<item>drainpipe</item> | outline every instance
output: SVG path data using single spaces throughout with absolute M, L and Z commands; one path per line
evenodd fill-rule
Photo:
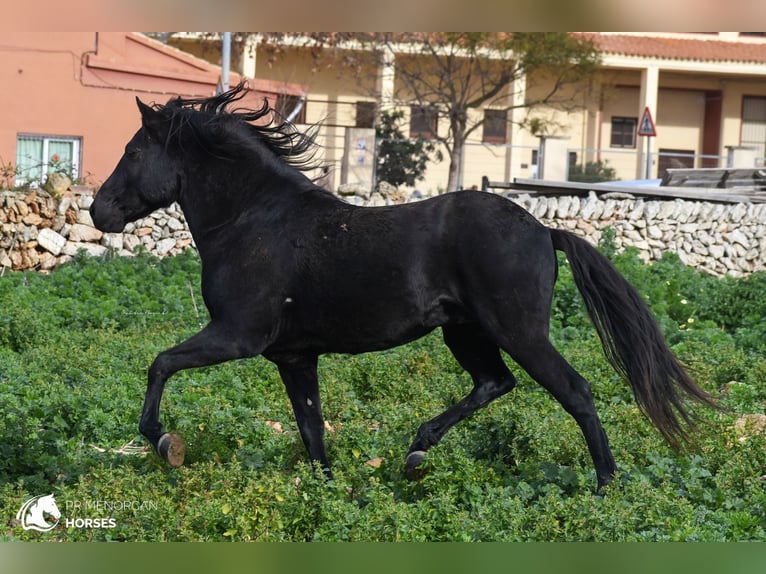
M 230 84 L 229 74 L 230 72 L 231 50 L 231 32 L 223 32 L 222 49 L 222 71 L 221 75 L 222 83 L 222 91 L 225 92 L 229 90 Z
M 297 117 L 303 107 L 307 96 L 305 92 L 302 92 L 298 103 L 294 109 L 290 112 L 285 121 L 288 122 L 292 122 L 295 117 Z

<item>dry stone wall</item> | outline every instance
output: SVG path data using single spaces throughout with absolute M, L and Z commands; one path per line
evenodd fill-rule
M 717 203 L 701 201 L 687 201 L 678 199 L 671 201 L 647 200 L 616 194 L 599 197 L 592 193 L 588 197 L 566 196 L 554 197 L 522 196 L 511 198 L 548 226 L 568 229 L 589 239 L 592 243 L 597 244 L 605 227 L 615 229 L 615 241 L 619 249 L 629 246 L 637 248 L 641 257 L 646 261 L 657 260 L 667 251 L 675 252 L 685 264 L 715 275 L 742 275 L 766 269 L 766 203 Z
M 741 275 L 766 269 L 766 204 L 730 204 L 680 200 L 656 201 L 615 194 L 598 197 L 593 193 L 586 197 L 568 196 L 550 197 L 523 195 L 510 198 L 529 211 L 546 225 L 571 230 L 597 245 L 606 226 L 615 230 L 615 241 L 618 248 L 634 246 L 645 261 L 657 260 L 667 251 L 676 252 L 684 263 L 715 275 Z M 176 254 L 194 245 L 182 212 L 175 204 L 127 226 L 123 233 L 105 234 L 95 228 L 88 212 L 94 194 L 89 188 L 74 186 L 56 198 L 41 190 L 23 193 L 7 191 L 0 192 L 0 268 L 50 270 L 68 261 L 80 250 L 94 256 L 104 255 L 110 249 L 122 256 L 133 256 L 141 249 L 161 257 Z M 406 196 L 403 192 L 393 189 L 382 193 L 358 195 L 345 191 L 344 200 L 360 205 L 385 205 L 421 200 L 420 195 Z
M 93 191 L 88 188 L 75 186 L 56 198 L 42 190 L 23 193 L 8 191 L 0 192 L 0 268 L 10 268 L 14 270 L 31 269 L 48 271 L 68 261 L 81 250 L 92 256 L 104 255 L 110 249 L 122 256 L 134 256 L 141 248 L 157 256 L 174 255 L 193 245 L 193 241 L 180 208 L 175 204 L 166 209 L 160 210 L 145 218 L 128 225 L 123 233 L 103 233 L 95 228 L 88 210 L 93 201 Z

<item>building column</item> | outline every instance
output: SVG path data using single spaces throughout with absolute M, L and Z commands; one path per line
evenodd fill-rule
M 583 167 L 589 162 L 596 162 L 601 159 L 599 150 L 600 146 L 600 135 L 602 115 L 603 99 L 603 88 L 600 78 L 594 78 L 584 96 L 583 109 L 583 126 L 581 143 L 580 144 L 583 149 L 581 156 L 577 160 Z
M 251 34 L 247 36 L 246 40 L 238 44 L 239 51 L 239 68 L 237 71 L 243 76 L 249 78 L 255 78 L 256 72 L 256 57 L 258 42 L 258 36 Z
M 381 110 L 392 110 L 395 105 L 394 92 L 395 94 L 395 55 L 392 49 L 387 46 L 383 46 L 380 51 L 380 63 L 378 68 L 377 87 L 379 98 L 379 103 Z
M 526 155 L 531 155 L 531 151 L 518 147 L 524 145 L 524 132 L 522 126 L 527 111 L 524 106 L 526 94 L 526 75 L 519 75 L 512 84 L 509 96 L 510 114 L 509 145 L 506 152 L 506 158 L 505 181 L 512 181 L 514 177 L 529 178 L 529 169 L 522 170 L 521 163 L 530 163 L 524 161 Z
M 656 124 L 658 113 L 659 67 L 655 66 L 649 66 L 641 71 L 641 78 L 640 97 L 638 113 L 638 121 L 640 122 L 646 107 L 648 107 Z M 646 175 L 647 147 L 649 147 L 649 156 L 655 151 L 651 149 L 654 138 L 637 135 L 638 160 L 636 168 L 636 175 L 638 179 L 643 179 Z M 655 162 L 653 162 L 649 178 L 654 171 Z

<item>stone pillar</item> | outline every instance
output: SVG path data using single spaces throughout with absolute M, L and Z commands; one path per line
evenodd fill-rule
M 375 143 L 375 133 L 373 128 L 347 128 L 345 134 L 345 151 L 341 168 L 341 176 L 342 184 L 354 184 L 371 191 L 373 187 L 375 155 L 374 151 Z
M 726 166 L 729 168 L 756 168 L 757 149 L 752 147 L 740 146 L 726 146 L 727 152 L 727 162 Z
M 542 179 L 552 181 L 567 181 L 568 177 L 568 146 L 569 138 L 549 136 L 541 136 L 538 158 L 538 179 Z

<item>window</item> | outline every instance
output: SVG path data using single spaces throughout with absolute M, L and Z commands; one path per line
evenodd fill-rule
M 483 134 L 482 141 L 486 143 L 501 144 L 506 143 L 507 117 L 507 110 L 486 109 L 484 111 Z
M 766 156 L 766 97 L 760 97 L 744 96 L 743 101 L 742 121 L 741 134 L 741 145 L 757 148 L 759 156 Z
M 438 115 L 436 109 L 432 107 L 418 106 L 410 106 L 410 138 L 434 139 L 436 137 L 438 121 Z
M 276 100 L 275 109 L 278 118 L 282 121 L 288 120 L 293 123 L 298 124 L 306 123 L 305 100 L 299 96 L 286 94 L 278 94 Z
M 358 101 L 356 104 L 356 110 L 355 127 L 360 128 L 374 128 L 374 123 L 376 107 L 376 103 L 371 101 Z
M 18 135 L 17 142 L 16 165 L 18 171 L 16 184 L 21 185 L 29 183 L 36 184 L 43 184 L 47 174 L 56 171 L 66 173 L 72 180 L 80 177 L 80 161 L 81 139 L 76 137 L 49 136 L 29 135 Z
M 637 118 L 619 117 L 612 117 L 611 140 L 610 147 L 629 148 L 636 148 L 636 141 Z

